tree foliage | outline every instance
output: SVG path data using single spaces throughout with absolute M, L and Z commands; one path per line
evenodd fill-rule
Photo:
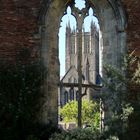
M 37 116 L 38 111 L 40 107 L 38 103 L 40 95 L 41 77 L 41 66 L 39 61 L 35 61 L 27 64 L 18 63 L 18 61 L 15 65 L 11 64 L 3 63 L 3 64 L 0 70 L 0 139 L 8 140 L 12 140 L 12 139 L 16 140 L 22 139 L 24 140 L 28 134 L 30 134 L 36 121 L 35 116 Z
M 133 98 L 131 96 L 135 94 L 133 91 L 129 90 L 128 85 L 133 84 L 131 85 L 138 84 L 139 78 L 139 65 L 138 63 L 138 68 L 134 74 L 135 75 L 129 75 L 129 70 L 131 70 L 133 65 L 136 64 L 136 56 L 135 58 L 132 54 L 125 57 L 121 67 L 121 69 L 114 67 L 110 65 L 105 65 L 104 67 L 104 71 L 106 75 L 106 79 L 103 79 L 103 81 L 105 89 L 104 91 L 107 91 L 101 96 L 102 100 L 106 107 L 105 111 L 111 112 L 110 113 L 110 117 L 107 119 L 106 117 L 105 124 L 107 127 L 108 125 L 106 133 L 108 136 L 109 137 L 110 135 L 118 137 L 120 139 L 129 139 L 129 118 L 135 114 L 136 106 L 137 102 L 135 99 L 135 103 L 129 98 Z
M 99 104 L 96 102 L 84 100 L 82 102 L 82 124 L 86 123 L 91 124 L 92 124 L 96 127 L 99 127 L 99 123 L 100 119 L 99 114 L 100 116 L 99 109 Z M 60 109 L 60 114 L 65 122 L 72 122 L 72 121 L 77 123 L 78 121 L 78 117 L 77 119 L 78 113 L 78 102 L 76 101 L 72 101 L 68 103 L 65 106 Z

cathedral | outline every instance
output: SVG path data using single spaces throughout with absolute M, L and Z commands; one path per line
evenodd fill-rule
M 82 83 L 85 84 L 100 84 L 99 79 L 99 30 L 96 26 L 94 22 L 92 21 L 90 25 L 90 30 L 89 32 L 85 32 L 85 30 L 83 27 L 82 34 L 82 46 L 78 46 L 78 38 L 79 34 L 77 33 L 75 29 L 71 29 L 70 24 L 69 22 L 66 26 L 66 39 L 65 58 L 65 69 L 66 73 L 61 79 L 61 83 L 78 83 L 78 47 L 82 47 Z M 76 87 L 68 87 L 62 86 L 60 87 L 59 98 L 59 105 L 62 106 L 64 105 L 69 101 L 78 99 L 78 88 Z M 93 98 L 93 92 L 97 92 L 92 89 L 87 88 L 89 89 L 86 91 L 86 95 L 83 98 L 90 100 Z M 84 92 L 84 88 L 83 87 L 82 92 Z

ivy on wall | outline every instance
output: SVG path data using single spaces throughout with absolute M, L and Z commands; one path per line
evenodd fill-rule
M 27 64 L 22 64 L 18 62 L 14 65 L 6 65 L 4 62 L 1 66 L 0 73 L 0 138 L 7 140 L 18 139 L 24 139 L 29 132 L 30 134 L 31 129 L 33 129 L 33 125 L 36 121 L 36 117 L 40 106 L 39 103 L 40 92 L 40 88 L 42 80 L 42 67 L 40 62 L 39 61 L 35 61 Z

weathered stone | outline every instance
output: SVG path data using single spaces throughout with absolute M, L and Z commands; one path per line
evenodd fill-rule
M 18 1 L 12 0 L 1 0 L 0 7 L 0 60 L 14 63 L 19 55 L 21 50 L 24 48 L 30 48 L 31 52 L 30 56 L 32 60 L 36 58 L 40 54 L 47 72 L 47 79 L 44 79 L 44 85 L 43 92 L 45 99 L 44 103 L 41 109 L 41 114 L 42 122 L 47 123 L 48 118 L 53 121 L 57 124 L 57 85 L 59 81 L 59 77 L 58 74 L 59 70 L 58 55 L 57 51 L 58 49 L 58 36 L 57 36 L 60 23 L 65 10 L 65 6 L 73 0 L 29 0 L 31 1 L 23 0 Z M 98 16 L 103 38 L 102 45 L 107 48 L 103 48 L 103 58 L 104 62 L 111 62 L 108 59 L 108 53 L 113 56 L 111 61 L 114 66 L 120 66 L 120 58 L 122 54 L 125 54 L 127 49 L 131 52 L 135 49 L 135 53 L 139 58 L 140 54 L 139 46 L 140 42 L 140 1 L 138 0 L 88 0 L 91 6 L 95 5 L 96 11 L 96 15 Z M 39 33 L 42 38 L 35 38 Z M 48 112 L 47 114 L 46 109 Z M 48 101 L 51 100 L 51 102 Z

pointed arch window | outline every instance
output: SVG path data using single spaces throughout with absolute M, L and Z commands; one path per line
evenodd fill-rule
M 68 101 L 68 92 L 66 90 L 64 93 L 64 103 L 66 104 Z
M 77 102 L 78 100 L 78 95 L 79 93 L 77 89 L 76 94 L 76 98 L 75 96 L 76 100 Z
M 70 95 L 70 99 L 71 101 L 74 100 L 74 89 L 72 87 L 69 91 Z

